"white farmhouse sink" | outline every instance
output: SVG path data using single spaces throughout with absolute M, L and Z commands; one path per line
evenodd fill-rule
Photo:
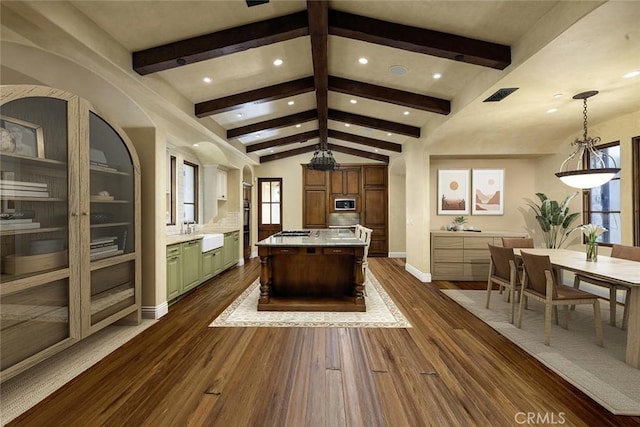
M 224 243 L 224 235 L 220 233 L 213 233 L 209 234 L 204 234 L 202 240 L 202 253 L 207 252 L 214 249 L 222 247 Z

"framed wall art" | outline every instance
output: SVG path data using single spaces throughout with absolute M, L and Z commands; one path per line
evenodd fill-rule
M 31 157 L 44 158 L 44 144 L 43 131 L 42 127 L 28 122 L 2 115 L 0 115 L 0 152 L 3 153 L 13 154 Z
M 472 215 L 503 215 L 504 211 L 504 169 L 473 169 L 472 174 L 472 198 L 473 196 L 472 211 Z
M 469 214 L 469 191 L 470 173 L 469 169 L 438 169 L 438 198 L 437 203 L 438 207 L 437 211 L 439 215 L 462 215 Z

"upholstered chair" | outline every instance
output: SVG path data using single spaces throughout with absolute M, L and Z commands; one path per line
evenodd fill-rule
M 562 325 L 564 329 L 568 327 L 568 305 L 589 304 L 593 306 L 597 345 L 603 346 L 602 321 L 598 296 L 575 288 L 558 284 L 552 271 L 552 267 L 549 256 L 543 255 L 536 255 L 521 251 L 521 255 L 524 266 L 524 274 L 517 323 L 516 327 L 521 328 L 525 304 L 528 297 L 541 302 L 545 305 L 545 345 L 550 345 L 551 330 L 553 309 L 559 306 L 563 306 L 563 318 Z
M 360 240 L 367 244 L 364 249 L 364 252 L 362 265 L 364 282 L 365 286 L 364 291 L 366 296 L 366 282 L 367 278 L 366 274 L 368 269 L 368 255 L 371 239 L 372 232 L 373 230 L 369 228 L 359 225 L 360 231 L 360 235 L 356 234 Z
M 534 243 L 533 238 L 506 238 L 502 237 L 502 246 L 505 248 L 534 248 Z

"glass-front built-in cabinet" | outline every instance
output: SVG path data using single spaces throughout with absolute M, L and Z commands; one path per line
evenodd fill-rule
M 3 381 L 109 324 L 119 320 L 137 323 L 140 319 L 139 210 L 139 163 L 132 145 L 123 132 L 107 122 L 86 101 L 66 92 L 39 86 L 0 86 L 0 101 L 0 369 Z

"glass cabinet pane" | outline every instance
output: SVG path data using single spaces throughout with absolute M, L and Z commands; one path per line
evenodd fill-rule
M 132 306 L 135 302 L 135 262 L 131 261 L 92 271 L 91 274 L 91 297 L 90 301 L 91 309 L 91 326 L 103 320 L 125 308 Z
M 92 261 L 133 252 L 135 247 L 134 242 L 134 185 L 133 164 L 131 156 L 124 143 L 116 131 L 105 121 L 94 113 L 90 113 L 90 151 L 89 155 L 90 163 L 90 257 Z
M 2 259 L 0 282 L 6 282 L 69 266 L 68 246 L 69 242 L 68 198 L 69 182 L 67 161 L 68 153 L 67 101 L 55 98 L 29 97 L 7 102 L 0 107 L 0 246 Z

